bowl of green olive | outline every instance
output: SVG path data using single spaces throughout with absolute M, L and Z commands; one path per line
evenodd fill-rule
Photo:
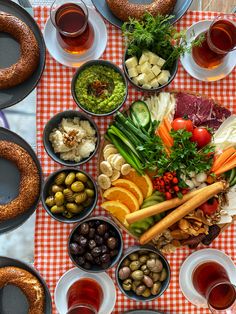
M 77 168 L 63 168 L 51 174 L 46 180 L 43 187 L 42 198 L 43 206 L 49 215 L 60 222 L 71 223 L 79 222 L 89 216 L 97 204 L 98 196 L 98 189 L 96 183 L 90 174 Z
M 168 288 L 170 280 L 170 267 L 168 262 L 164 256 L 157 250 L 149 246 L 133 246 L 126 251 L 119 263 L 116 269 L 116 278 L 118 286 L 122 293 L 131 299 L 138 301 L 150 301 L 160 297 L 165 291 Z

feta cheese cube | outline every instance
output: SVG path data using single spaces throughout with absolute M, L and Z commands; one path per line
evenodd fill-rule
M 160 85 L 163 85 L 167 83 L 169 79 L 170 75 L 170 72 L 167 70 L 162 70 L 161 74 L 157 77 L 157 79 Z
M 142 85 L 147 83 L 147 75 L 145 73 L 141 73 L 143 74 L 140 74 L 137 78 L 139 85 Z
M 139 85 L 138 78 L 137 77 L 133 77 L 132 80 L 134 84 Z
M 155 76 L 158 76 L 160 74 L 161 70 L 161 68 L 159 66 L 155 65 L 151 68 L 151 69 Z
M 147 72 L 144 73 L 147 75 L 148 82 L 150 82 L 153 78 L 154 80 L 155 76 L 154 73 L 150 70 Z
M 138 61 L 137 57 L 132 57 L 128 59 L 125 61 L 125 63 L 128 69 L 133 68 L 138 65 Z
M 138 73 L 136 67 L 132 68 L 130 68 L 128 69 L 128 73 L 131 78 L 133 77 L 137 77 L 138 75 Z
M 151 89 L 152 88 L 150 84 L 146 83 L 147 84 L 143 84 L 142 87 L 146 89 Z
M 151 87 L 153 88 L 157 88 L 159 85 L 158 79 L 156 78 L 154 78 L 150 83 Z
M 158 66 L 162 67 L 166 61 L 167 60 L 162 59 L 164 58 L 159 57 L 157 64 Z
M 143 53 L 140 58 L 139 61 L 139 65 L 141 65 L 148 61 L 148 55 L 147 57 L 146 53 Z
M 141 71 L 142 73 L 146 73 L 147 71 L 151 69 L 151 67 L 150 63 L 146 61 L 146 62 L 141 65 Z
M 153 52 L 149 52 L 149 62 L 154 65 L 157 65 L 159 60 L 159 57 L 154 53 Z
M 137 65 L 136 68 L 136 69 L 139 74 L 142 73 L 141 70 L 141 65 Z

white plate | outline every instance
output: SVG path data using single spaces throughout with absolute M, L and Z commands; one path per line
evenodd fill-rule
M 89 20 L 92 25 L 94 29 L 94 42 L 91 48 L 84 54 L 80 55 L 76 55 L 70 54 L 64 51 L 59 44 L 56 37 L 56 29 L 51 22 L 50 17 L 46 22 L 44 30 L 44 38 L 46 46 L 51 56 L 58 62 L 66 66 L 71 67 L 75 67 L 75 68 L 79 67 L 84 63 L 90 60 L 99 59 L 103 53 L 106 47 L 107 41 L 107 31 L 106 26 L 103 20 L 99 14 L 92 8 L 88 8 L 89 12 Z
M 198 251 L 191 254 L 184 262 L 181 267 L 179 275 L 179 284 L 182 292 L 188 301 L 198 307 L 207 308 L 207 303 L 205 299 L 196 291 L 191 280 L 193 271 L 196 266 L 204 262 L 211 261 L 217 262 L 224 267 L 228 274 L 232 284 L 236 285 L 236 277 L 235 275 L 236 271 L 236 267 L 230 257 L 225 254 L 221 251 L 214 249 L 203 249 Z
M 210 70 L 202 68 L 196 64 L 193 58 L 191 53 L 187 53 L 181 58 L 181 62 L 184 68 L 190 75 L 198 80 L 203 81 L 217 81 L 222 79 L 229 75 L 234 68 L 236 64 L 236 51 L 232 51 L 226 56 L 223 63 L 216 68 Z M 200 21 L 194 24 L 189 28 L 188 27 L 186 35 L 187 37 L 187 42 L 190 42 L 192 39 L 208 29 L 212 21 L 204 20 L 205 21 Z
M 101 273 L 91 273 L 85 272 L 77 268 L 73 268 L 66 272 L 59 280 L 56 286 L 54 294 L 55 302 L 56 307 L 59 314 L 67 314 L 67 302 L 66 295 L 68 290 L 73 283 L 79 279 L 84 278 L 90 278 L 94 279 L 101 285 L 104 295 L 104 299 L 100 310 L 98 314 L 110 314 L 115 306 L 116 298 L 116 290 L 114 284 L 112 280 L 105 272 Z

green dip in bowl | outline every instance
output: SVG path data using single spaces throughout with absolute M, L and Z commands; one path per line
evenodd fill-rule
M 77 71 L 72 81 L 72 94 L 75 101 L 80 108 L 86 112 L 93 115 L 103 116 L 110 115 L 117 111 L 121 107 L 125 101 L 127 96 L 127 84 L 123 73 L 116 65 L 108 61 L 100 60 L 93 60 L 95 61 L 90 61 L 81 66 Z

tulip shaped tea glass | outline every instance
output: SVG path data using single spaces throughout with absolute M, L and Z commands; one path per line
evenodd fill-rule
M 96 314 L 98 313 L 103 301 L 103 291 L 101 287 L 97 281 L 93 279 L 89 278 L 82 278 L 72 284 L 67 293 L 67 298 L 68 310 L 67 314 Z
M 208 261 L 197 266 L 193 272 L 192 279 L 194 288 L 207 300 L 208 306 L 212 313 L 217 314 L 231 314 L 236 313 L 236 287 L 231 283 L 227 273 L 223 266 L 220 264 L 212 261 Z
M 50 9 L 50 18 L 52 23 L 56 29 L 57 38 L 58 42 L 63 49 L 67 52 L 71 54 L 83 54 L 91 48 L 93 44 L 94 40 L 94 31 L 93 27 L 89 21 L 89 11 L 85 3 L 81 0 L 68 0 L 69 2 L 65 0 L 55 0 Z
M 205 36 L 200 46 L 192 47 L 192 56 L 194 60 L 200 67 L 208 69 L 213 69 L 217 67 L 222 63 L 229 52 L 236 49 L 236 24 L 233 20 L 233 14 L 220 14 L 212 23 L 207 31 L 200 34 L 198 37 Z

